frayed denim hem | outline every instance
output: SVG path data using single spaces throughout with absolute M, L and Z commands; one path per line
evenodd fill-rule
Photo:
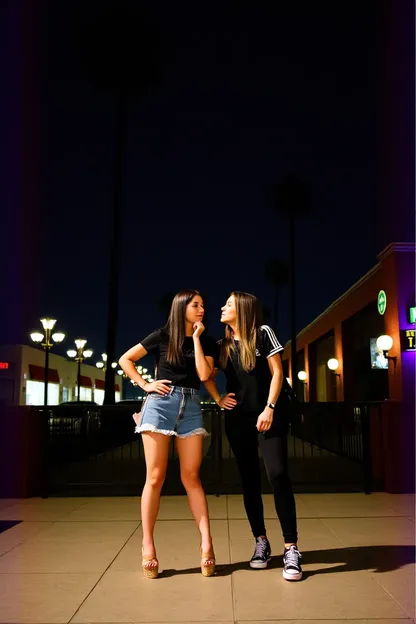
M 148 432 L 158 433 L 169 436 L 175 436 L 181 438 L 186 438 L 195 435 L 202 435 L 207 438 L 210 434 L 203 428 L 198 428 L 189 432 L 185 434 L 179 434 L 172 430 L 165 430 L 159 429 L 153 425 L 149 424 L 145 424 L 135 427 L 135 433 L 139 433 Z

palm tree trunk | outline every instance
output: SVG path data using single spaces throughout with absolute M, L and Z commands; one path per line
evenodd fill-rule
M 117 125 L 115 163 L 114 195 L 112 225 L 112 240 L 110 262 L 109 291 L 108 296 L 107 340 L 106 344 L 107 362 L 107 367 L 105 375 L 105 386 L 104 405 L 115 404 L 114 371 L 110 364 L 115 360 L 115 348 L 118 312 L 119 278 L 120 253 L 121 245 L 121 223 L 123 179 L 123 162 L 124 142 L 126 130 L 126 98 L 121 88 L 117 100 L 117 114 L 118 118 Z
M 296 289 L 295 272 L 295 220 L 293 215 L 291 214 L 289 218 L 290 228 L 290 251 L 289 274 L 290 296 L 290 315 L 291 337 L 291 362 L 292 384 L 294 390 L 296 387 L 297 373 L 296 352 L 296 294 L 295 287 Z

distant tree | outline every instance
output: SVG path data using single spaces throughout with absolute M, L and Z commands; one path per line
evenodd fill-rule
M 291 359 L 292 379 L 294 385 L 297 374 L 296 353 L 296 336 L 297 332 L 296 325 L 296 247 L 295 226 L 297 221 L 309 214 L 311 207 L 311 194 L 309 186 L 304 182 L 299 180 L 293 175 L 289 173 L 275 188 L 274 199 L 274 203 L 276 211 L 286 216 L 289 223 L 289 241 L 290 245 L 289 260 L 289 272 L 290 308 L 291 346 Z
M 114 141 L 114 184 L 113 207 L 111 222 L 112 239 L 109 248 L 110 260 L 106 352 L 110 362 L 115 359 L 115 350 L 119 295 L 119 278 L 120 264 L 124 161 L 128 113 L 128 103 L 131 96 L 143 96 L 150 87 L 158 81 L 161 62 L 161 40 L 158 29 L 148 10 L 150 3 L 145 3 L 140 0 L 101 0 L 93 3 L 79 3 L 74 22 L 74 37 L 75 51 L 85 78 L 100 91 L 112 98 L 116 129 Z M 106 371 L 104 404 L 115 403 L 114 375 L 110 366 Z M 113 126 L 110 119 L 109 127 Z
M 273 321 L 272 321 L 275 331 L 278 331 L 278 321 L 279 313 L 278 309 L 279 305 L 279 296 L 282 286 L 288 285 L 289 275 L 289 268 L 287 263 L 279 259 L 274 259 L 267 264 L 265 270 L 265 276 L 274 289 Z

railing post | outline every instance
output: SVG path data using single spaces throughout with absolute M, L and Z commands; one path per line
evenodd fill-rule
M 43 456 L 41 459 L 41 482 L 40 486 L 42 498 L 48 498 L 49 492 L 49 483 L 50 461 L 50 437 L 49 414 L 48 406 L 44 406 L 44 408 L 41 412 L 41 421 L 40 425 L 41 429 L 41 441 Z
M 361 428 L 362 434 L 363 462 L 363 481 L 365 494 L 371 494 L 372 486 L 372 465 L 371 448 L 370 433 L 369 410 L 367 405 L 360 407 Z
M 212 424 L 213 438 L 212 442 L 215 473 L 215 484 L 216 496 L 220 496 L 223 491 L 223 476 L 222 453 L 222 434 L 221 411 L 216 405 L 212 413 Z

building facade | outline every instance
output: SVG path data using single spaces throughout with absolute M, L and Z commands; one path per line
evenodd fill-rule
M 307 401 L 346 401 L 351 402 L 392 400 L 399 401 L 414 400 L 415 362 L 415 245 L 411 243 L 397 243 L 389 245 L 379 256 L 377 264 L 318 317 L 297 335 L 297 371 L 304 371 L 304 380 L 294 380 L 299 399 Z M 394 342 L 387 354 L 377 347 L 377 337 L 388 334 Z M 284 359 L 286 373 L 291 379 L 290 358 L 291 346 L 290 342 L 285 346 Z M 333 371 L 327 366 L 330 359 L 337 359 L 338 367 Z
M 8 346 L 0 346 L 0 405 L 43 405 L 44 400 L 45 356 L 44 351 L 27 345 L 12 345 Z M 78 363 L 50 352 L 49 357 L 48 384 L 48 405 L 56 405 L 64 402 L 78 400 Z M 104 385 L 105 371 L 94 366 L 82 363 L 80 381 L 80 400 L 92 401 L 102 405 L 104 398 Z M 122 399 L 122 376 L 115 375 L 116 403 Z

